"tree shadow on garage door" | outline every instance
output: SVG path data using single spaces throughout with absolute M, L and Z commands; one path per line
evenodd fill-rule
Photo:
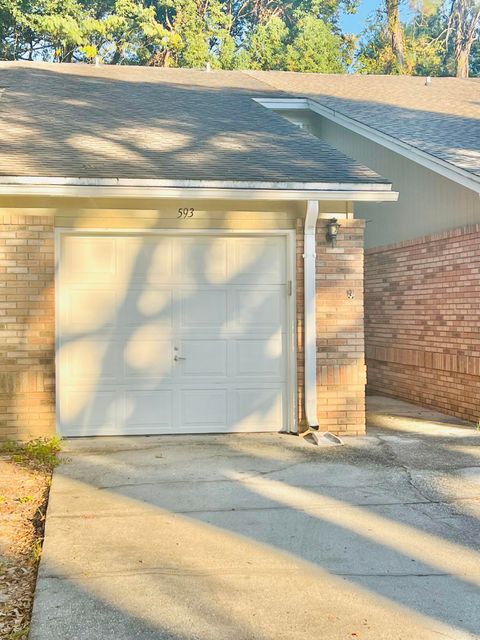
M 59 295 L 64 309 L 59 320 L 60 345 L 57 353 L 61 434 L 66 436 L 250 430 L 259 431 L 285 430 L 291 414 L 288 408 L 288 375 L 292 326 L 287 311 L 286 237 L 282 235 L 256 236 L 222 235 L 108 235 L 79 233 L 62 235 L 66 267 L 61 266 Z M 113 253 L 111 260 L 105 257 L 107 250 Z M 112 276 L 112 265 L 118 265 Z M 117 275 L 123 268 L 123 279 Z

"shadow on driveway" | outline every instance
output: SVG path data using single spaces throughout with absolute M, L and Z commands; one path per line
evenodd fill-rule
M 56 470 L 51 491 L 44 550 L 40 568 L 30 640 L 85 639 L 253 640 L 373 638 L 378 639 L 477 638 L 480 627 L 480 560 L 478 530 L 480 486 L 480 435 L 471 427 L 405 403 L 378 397 L 369 399 L 370 430 L 366 437 L 348 439 L 344 447 L 316 448 L 293 436 L 273 434 L 85 439 L 67 442 L 67 462 Z

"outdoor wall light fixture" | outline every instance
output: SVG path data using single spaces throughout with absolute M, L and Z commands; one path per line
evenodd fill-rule
M 336 218 L 331 218 L 333 219 L 329 220 L 326 226 L 327 230 L 326 236 L 327 240 L 331 242 L 332 247 L 335 247 L 340 226 L 342 226 L 338 222 Z

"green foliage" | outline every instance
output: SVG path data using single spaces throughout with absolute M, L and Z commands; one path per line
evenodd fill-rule
M 306 14 L 299 19 L 296 26 L 293 41 L 287 46 L 286 57 L 286 66 L 288 70 L 295 71 L 330 73 L 341 73 L 346 71 L 341 39 L 332 33 L 324 21 L 310 14 Z
M 107 64 L 143 64 L 165 66 L 203 67 L 208 63 L 215 68 L 287 69 L 317 71 L 343 70 L 344 47 L 337 30 L 340 10 L 354 11 L 357 0 L 292 0 L 288 2 L 277 0 L 159 0 L 0 0 L 0 56 L 5 59 L 40 59 L 66 62 L 99 60 Z
M 11 441 L 5 442 L 0 444 L 0 455 L 6 455 L 16 463 L 34 467 L 41 470 L 51 470 L 60 464 L 60 460 L 58 455 L 61 450 L 61 439 L 56 436 L 49 439 L 43 438 L 32 440 L 28 442 L 22 443 Z M 20 502 L 28 502 L 31 496 L 20 497 Z
M 459 0 L 413 0 L 412 5 L 412 13 L 409 19 L 402 24 L 405 48 L 405 66 L 400 69 L 393 53 L 385 8 L 379 9 L 368 22 L 360 40 L 356 55 L 354 69 L 363 73 L 402 73 L 418 75 L 454 75 L 457 66 L 459 22 L 460 18 L 456 9 Z M 471 11 L 461 15 L 466 23 L 462 27 L 465 32 L 473 27 L 473 41 L 469 61 L 471 75 L 480 75 L 480 58 L 479 36 L 480 20 L 475 27 Z M 464 0 L 470 7 L 474 5 L 480 7 L 479 0 Z M 455 14 L 455 21 L 451 18 Z
M 253 33 L 247 47 L 250 62 L 250 66 L 254 69 L 267 70 L 280 70 L 284 68 L 286 43 L 289 33 L 289 31 L 284 21 L 279 16 L 274 16 L 264 24 L 259 24 Z
M 402 63 L 392 49 L 392 21 L 387 12 L 396 2 L 382 0 L 381 8 L 373 14 L 358 43 L 355 37 L 342 33 L 339 25 L 342 13 L 355 13 L 359 0 L 0 0 L 0 59 L 13 60 L 18 59 L 92 63 L 97 60 L 105 64 L 134 64 L 181 67 L 204 67 L 208 63 L 214 68 L 276 70 L 341 73 L 352 68 L 363 73 L 396 73 L 440 75 L 454 73 L 458 65 L 456 59 L 461 42 L 455 33 L 469 34 L 474 8 L 480 0 L 410 0 L 410 13 L 407 20 L 399 24 L 396 19 L 397 38 L 403 39 Z M 469 61 L 471 74 L 480 74 L 480 49 L 477 29 L 473 34 Z M 460 5 L 470 7 L 466 13 L 459 10 Z

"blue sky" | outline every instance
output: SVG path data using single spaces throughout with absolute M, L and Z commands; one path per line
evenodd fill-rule
M 360 2 L 357 13 L 352 15 L 344 15 L 341 19 L 342 30 L 347 33 L 359 34 L 365 27 L 367 18 L 382 4 L 382 0 L 360 0 Z
M 353 14 L 346 14 L 341 17 L 340 23 L 343 31 L 346 33 L 360 34 L 365 28 L 367 19 L 373 14 L 375 10 L 384 4 L 384 0 L 360 0 L 357 13 Z M 400 11 L 402 19 L 407 19 L 411 11 L 410 2 L 402 2 L 400 6 Z

